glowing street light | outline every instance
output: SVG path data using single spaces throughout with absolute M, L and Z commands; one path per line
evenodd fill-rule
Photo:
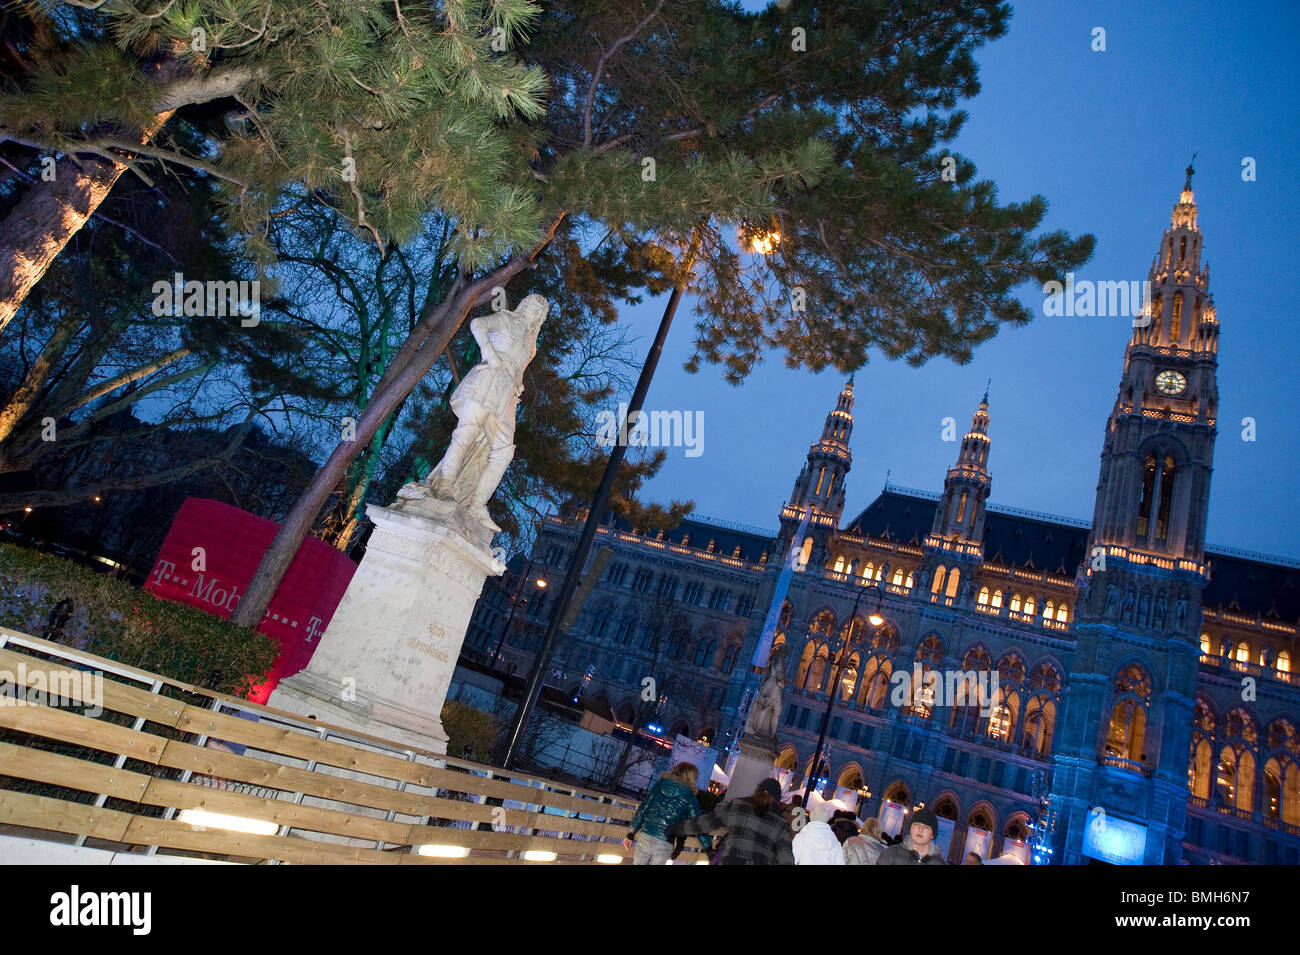
M 781 236 L 779 231 L 761 231 L 751 234 L 749 238 L 749 250 L 757 254 L 768 255 L 773 253 L 780 242 Z

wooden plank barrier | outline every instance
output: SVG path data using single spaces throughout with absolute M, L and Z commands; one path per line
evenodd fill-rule
M 25 684 L 0 688 L 0 831 L 133 852 L 189 855 L 247 863 L 421 865 L 519 863 L 558 864 L 629 861 L 621 842 L 637 804 L 626 798 L 409 748 L 375 737 L 209 691 L 0 627 L 0 678 Z M 693 844 L 682 856 L 690 862 L 703 858 Z M 455 854 L 460 858 L 421 854 L 420 848 Z M 29 700 L 27 690 L 46 690 L 45 699 Z

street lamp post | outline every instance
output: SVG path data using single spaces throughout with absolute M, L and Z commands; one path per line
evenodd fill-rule
M 517 591 L 511 598 L 512 607 L 491 660 L 490 669 L 495 672 L 503 646 L 518 606 L 520 602 L 527 602 L 528 598 L 522 596 L 523 588 L 531 576 L 531 569 L 533 561 L 530 559 Z M 547 585 L 545 580 L 540 579 L 535 582 L 536 588 L 544 590 Z
M 821 725 L 821 729 L 810 769 L 810 777 L 805 786 L 805 805 L 809 802 L 814 782 L 820 778 L 819 772 L 823 758 L 822 752 L 835 699 L 839 689 L 838 682 L 842 675 L 843 665 L 853 642 L 858 607 L 863 594 L 869 590 L 876 591 L 876 605 L 869 617 L 873 630 L 884 622 L 879 613 L 881 590 L 877 585 L 871 584 L 860 589 L 855 600 L 850 618 L 849 631 L 837 654 L 832 672 L 833 679 L 828 687 L 828 700 Z

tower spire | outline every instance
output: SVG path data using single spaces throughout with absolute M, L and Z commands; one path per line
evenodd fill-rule
M 948 469 L 943 492 L 936 510 L 931 535 L 950 541 L 954 540 L 979 545 L 983 536 L 984 504 L 991 489 L 991 477 L 986 467 L 990 447 L 987 387 L 984 397 L 972 418 L 970 429 L 963 438 L 956 464 Z
M 845 500 L 845 479 L 851 467 L 852 457 L 849 445 L 853 424 L 854 382 L 851 376 L 838 396 L 835 406 L 827 415 L 820 439 L 810 446 L 805 465 L 797 478 L 788 502 L 782 510 L 781 522 L 784 547 L 788 548 L 790 538 L 808 506 L 814 510 L 806 532 L 813 543 L 807 555 L 810 565 L 820 567 L 825 562 L 828 542 L 837 534 Z

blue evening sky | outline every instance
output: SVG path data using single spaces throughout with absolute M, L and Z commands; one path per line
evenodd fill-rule
M 982 92 L 964 107 L 971 116 L 955 148 L 997 185 L 1004 203 L 1042 194 L 1051 204 L 1043 228 L 1095 234 L 1098 248 L 1077 279 L 1144 280 L 1194 151 L 1199 152 L 1193 184 L 1221 329 L 1219 359 L 1220 410 L 1207 542 L 1300 559 L 1300 435 L 1293 404 L 1300 391 L 1296 252 L 1300 227 L 1296 160 L 1300 153 L 1294 78 L 1300 37 L 1300 7 L 1293 3 L 1033 1 L 1017 3 L 1009 34 L 978 53 Z M 1038 316 L 1028 327 L 1003 329 L 964 366 L 936 358 L 918 370 L 875 353 L 859 373 L 845 520 L 874 500 L 888 473 L 890 483 L 938 492 L 959 445 L 941 440 L 942 419 L 951 415 L 964 432 L 990 378 L 992 503 L 1091 520 L 1105 423 L 1116 396 L 1131 319 L 1044 317 L 1041 289 L 1025 286 L 1018 293 Z M 646 499 L 692 498 L 699 514 L 775 529 L 779 510 L 845 379 L 837 372 L 789 371 L 775 352 L 739 388 L 727 385 L 715 365 L 690 376 L 681 369 L 693 345 L 694 301 L 687 297 L 679 311 L 645 408 L 704 411 L 704 453 L 693 458 L 674 447 L 660 474 L 645 486 Z M 644 357 L 667 296 L 625 310 Z M 1106 52 L 1091 51 L 1093 27 L 1106 29 Z M 1242 181 L 1242 157 L 1256 159 L 1256 181 Z M 1256 420 L 1256 441 L 1243 441 L 1241 420 Z

